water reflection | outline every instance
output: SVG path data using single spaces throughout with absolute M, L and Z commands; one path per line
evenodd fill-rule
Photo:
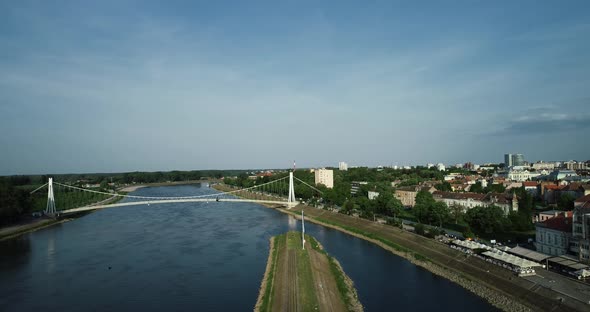
M 46 264 L 47 264 L 46 268 L 46 272 L 48 273 L 52 273 L 55 269 L 55 237 L 56 236 L 52 235 L 48 238 L 47 243 L 47 259 Z
M 290 215 L 288 217 L 288 225 L 289 231 L 293 231 L 297 230 L 298 224 L 298 223 L 297 219 Z

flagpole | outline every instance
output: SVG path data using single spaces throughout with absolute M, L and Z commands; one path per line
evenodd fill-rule
M 305 240 L 304 236 L 305 232 L 304 219 L 303 209 L 301 212 L 302 222 L 302 242 L 303 248 L 302 247 L 303 251 L 305 248 Z

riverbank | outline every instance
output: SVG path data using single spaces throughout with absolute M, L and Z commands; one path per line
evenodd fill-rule
M 0 229 L 0 241 L 15 238 L 23 234 L 32 232 L 49 227 L 54 225 L 59 224 L 73 220 L 74 218 L 57 219 L 40 217 L 40 218 L 31 219 L 26 222 L 19 224 Z
M 18 224 L 5 227 L 0 229 L 0 241 L 17 237 L 23 234 L 32 232 L 66 222 L 74 220 L 89 213 L 93 212 L 93 209 L 82 213 L 78 213 L 70 214 L 66 217 L 61 218 L 41 217 L 32 217 Z M 92 204 L 89 206 L 102 204 L 115 203 L 119 201 L 123 198 L 121 197 L 114 195 L 113 196 L 104 200 Z
M 370 221 L 324 210 L 300 205 L 290 210 L 284 209 L 277 209 L 300 219 L 301 209 L 305 213 L 307 221 L 329 227 L 374 243 L 391 252 L 402 257 L 419 266 L 437 275 L 452 281 L 473 293 L 483 298 L 496 307 L 505 311 L 587 311 L 588 307 L 585 303 L 570 299 L 550 289 L 542 287 L 523 279 L 517 277 L 507 270 L 474 257 L 470 257 L 434 240 L 430 239 L 387 225 L 380 224 Z
M 302 248 L 301 232 L 289 232 L 271 238 L 271 248 L 269 252 L 269 258 L 257 302 L 254 311 L 274 311 L 278 310 L 295 311 L 301 310 L 306 311 L 318 310 L 331 311 L 359 311 L 363 310 L 351 280 L 346 275 L 336 260 L 328 255 L 313 237 L 306 235 L 305 249 Z

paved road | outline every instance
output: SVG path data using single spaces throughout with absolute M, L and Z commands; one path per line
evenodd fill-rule
M 570 279 L 557 273 L 545 270 L 536 270 L 537 275 L 523 278 L 543 287 L 551 289 L 568 297 L 571 297 L 580 301 L 589 303 L 588 311 L 590 308 L 590 285 Z

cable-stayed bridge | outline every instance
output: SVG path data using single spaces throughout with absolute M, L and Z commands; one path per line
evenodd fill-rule
M 141 196 L 106 192 L 57 182 L 50 178 L 47 183 L 30 193 L 35 193 L 47 188 L 47 204 L 43 214 L 54 216 L 100 209 L 141 205 L 204 202 L 246 202 L 264 204 L 285 205 L 290 208 L 298 204 L 295 194 L 295 182 L 299 183 L 313 190 L 316 194 L 321 195 L 321 191 L 294 176 L 293 172 L 289 172 L 289 176 L 282 177 L 265 183 L 246 188 L 232 189 L 228 191 L 216 193 L 191 196 Z M 60 192 L 70 193 L 75 192 L 86 194 L 92 198 L 91 202 L 79 206 L 60 209 L 59 197 Z M 117 202 L 122 199 L 129 199 L 124 202 Z

